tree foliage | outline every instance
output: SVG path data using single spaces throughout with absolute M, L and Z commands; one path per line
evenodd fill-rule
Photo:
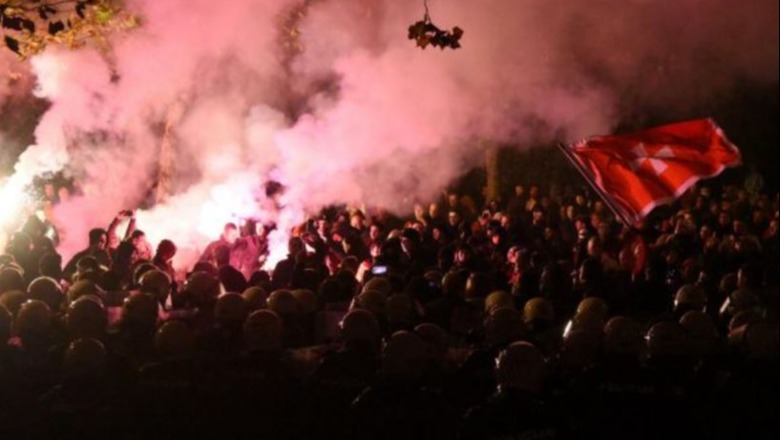
M 463 34 L 463 30 L 459 27 L 454 27 L 451 31 L 441 29 L 432 22 L 429 12 L 427 0 L 424 0 L 425 13 L 423 19 L 412 24 L 408 30 L 408 38 L 416 41 L 417 46 L 424 49 L 429 45 L 443 49 L 448 47 L 452 49 L 457 49 L 461 47 L 460 40 Z
M 106 47 L 106 36 L 109 32 L 134 28 L 139 25 L 138 17 L 126 11 L 121 0 L 0 0 L 0 30 L 5 48 L 12 51 L 23 59 L 42 51 L 49 44 L 60 44 L 70 48 L 79 48 L 91 42 L 102 48 Z

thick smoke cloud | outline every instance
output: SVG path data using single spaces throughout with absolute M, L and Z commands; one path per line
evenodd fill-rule
M 281 24 L 299 2 L 291 0 L 168 0 L 135 0 L 127 3 L 144 17 L 143 28 L 115 37 L 110 54 L 52 49 L 32 61 L 39 81 L 38 94 L 53 102 L 36 130 L 36 143 L 22 159 L 24 175 L 36 174 L 36 167 L 64 169 L 81 182 L 85 196 L 60 206 L 56 215 L 66 221 L 65 253 L 82 246 L 87 228 L 108 222 L 117 210 L 147 201 L 157 174 L 159 150 L 167 121 L 175 149 L 174 194 L 166 202 L 140 214 L 140 226 L 155 241 L 168 236 L 179 243 L 187 260 L 231 218 L 254 215 L 278 221 L 283 229 L 324 204 L 367 201 L 397 210 L 407 209 L 410 201 L 430 198 L 479 159 L 481 141 L 524 145 L 541 140 L 569 140 L 610 131 L 623 112 L 667 108 L 671 118 L 705 116 L 685 113 L 698 101 L 709 99 L 742 82 L 777 83 L 778 71 L 778 3 L 773 0 L 732 1 L 722 0 L 598 0 L 583 2 L 556 0 L 431 0 L 432 21 L 443 27 L 460 26 L 465 30 L 461 50 L 418 49 L 406 37 L 406 27 L 423 16 L 422 1 L 313 0 L 297 23 L 302 53 L 286 52 Z M 281 213 L 264 196 L 262 184 L 272 178 L 286 185 Z M 282 233 L 275 237 L 277 247 L 284 240 Z

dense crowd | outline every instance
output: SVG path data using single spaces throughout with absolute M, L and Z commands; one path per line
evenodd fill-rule
M 778 438 L 778 197 L 729 186 L 693 188 L 672 207 L 660 209 L 639 228 L 621 227 L 601 201 L 573 188 L 517 186 L 509 201 L 488 201 L 481 210 L 472 199 L 452 193 L 426 207 L 418 204 L 408 219 L 382 212 L 330 207 L 291 232 L 288 257 L 268 268 L 267 224 L 227 224 L 220 239 L 210 244 L 195 267 L 174 267 L 176 244 L 165 239 L 153 248 L 136 224 L 132 211 L 122 211 L 106 229 L 92 229 L 86 248 L 64 263 L 43 221 L 33 216 L 10 240 L 0 266 L 0 438 L 354 438 L 359 439 Z

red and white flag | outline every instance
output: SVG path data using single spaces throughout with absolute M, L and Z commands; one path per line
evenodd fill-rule
M 609 197 L 623 218 L 635 225 L 659 205 L 673 202 L 699 180 L 716 176 L 728 167 L 733 167 L 741 164 L 741 154 L 737 147 L 728 140 L 720 127 L 710 118 L 666 125 L 631 134 L 593 137 L 570 144 L 567 153 L 590 181 L 600 189 L 604 196 Z

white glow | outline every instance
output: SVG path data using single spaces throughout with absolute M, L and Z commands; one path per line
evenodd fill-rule
M 15 174 L 4 182 L 0 183 L 0 206 L 3 206 L 0 210 L 0 230 L 3 230 L 13 225 L 19 218 L 22 214 L 25 203 L 25 195 L 23 191 L 27 183 L 21 174 Z

